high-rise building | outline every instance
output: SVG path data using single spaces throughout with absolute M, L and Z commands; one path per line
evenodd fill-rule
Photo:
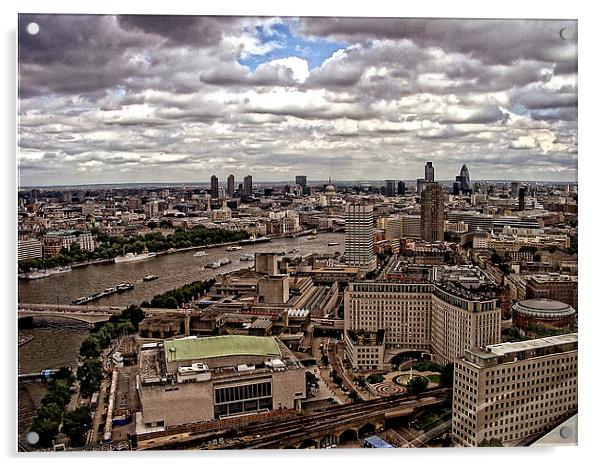
M 512 181 L 511 184 L 511 195 L 516 197 L 517 196 L 519 191 L 520 183 L 516 181 Z
M 524 211 L 525 209 L 525 197 L 526 189 L 525 187 L 521 187 L 520 189 L 519 187 L 518 202 L 518 210 L 520 211 Z
M 460 176 L 464 177 L 466 184 L 463 188 L 464 189 L 469 190 L 470 188 L 470 176 L 469 171 L 465 163 L 461 166 Z
M 404 181 L 399 181 L 397 184 L 397 194 L 400 195 L 404 195 L 405 193 L 405 189 L 406 189 Z
M 306 188 L 307 186 L 307 176 L 303 175 L 301 175 L 295 177 L 295 182 L 296 184 L 302 186 L 300 187 Z
M 420 178 L 416 180 L 416 188 L 417 196 L 420 197 L 423 190 L 426 184 L 426 180 L 422 178 Z
M 373 237 L 374 225 L 373 210 L 372 206 L 366 205 L 357 205 L 351 204 L 346 206 L 345 211 L 345 260 L 348 265 L 359 267 L 362 272 L 367 272 L 375 270 L 376 266 L 376 258 L 373 252 Z
M 423 240 L 428 241 L 444 241 L 444 204 L 443 191 L 441 187 L 438 183 L 427 183 L 421 194 L 421 235 Z
M 387 197 L 394 197 L 396 194 L 397 188 L 396 183 L 397 185 L 396 180 L 386 180 L 385 193 Z
M 434 182 L 434 168 L 432 162 L 427 162 L 425 166 L 425 178 L 426 182 Z
M 210 192 L 211 198 L 213 198 L 217 199 L 218 197 L 218 177 L 212 174 L 211 179 L 211 188 Z
M 229 197 L 233 197 L 235 192 L 235 181 L 234 174 L 233 176 L 232 174 L 228 176 L 227 183 L 227 193 Z
M 244 177 L 243 182 L 244 186 L 243 191 L 245 196 L 252 196 L 253 192 L 253 183 L 252 176 L 248 175 Z
M 485 440 L 499 439 L 505 446 L 517 446 L 547 431 L 577 411 L 577 399 L 578 335 L 573 333 L 532 340 L 489 345 L 482 349 L 476 348 L 466 350 L 464 358 L 455 362 L 454 377 L 452 419 L 452 437 L 457 444 L 464 446 L 477 446 Z

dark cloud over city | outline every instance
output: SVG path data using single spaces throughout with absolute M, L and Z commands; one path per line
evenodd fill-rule
M 249 173 L 257 180 L 292 180 L 296 174 L 307 174 L 310 179 L 412 179 L 422 174 L 425 161 L 434 161 L 437 179 L 452 179 L 466 162 L 474 179 L 575 180 L 577 164 L 577 22 L 566 20 L 461 20 L 353 18 L 287 18 L 70 15 L 20 15 L 18 39 L 19 89 L 19 164 L 21 185 L 75 184 L 109 182 L 206 182 L 214 172 L 222 179 L 232 172 L 238 179 Z M 39 32 L 32 34 L 27 29 L 31 23 L 39 24 Z

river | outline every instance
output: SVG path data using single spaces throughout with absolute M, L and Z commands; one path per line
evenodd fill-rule
M 33 339 L 18 347 L 18 373 L 36 373 L 48 368 L 55 369 L 65 366 L 71 366 L 77 364 L 79 347 L 88 334 L 88 324 L 70 320 L 48 319 L 36 319 L 33 328 L 27 328 L 19 329 L 18 334 L 20 340 L 26 337 L 33 337 Z M 26 442 L 25 438 L 27 433 L 46 390 L 45 386 L 41 382 L 18 383 L 18 434 L 21 442 Z
M 19 302 L 30 303 L 68 304 L 73 299 L 125 282 L 135 283 L 133 290 L 101 298 L 90 304 L 123 306 L 149 300 L 156 295 L 194 281 L 211 278 L 220 273 L 224 273 L 251 266 L 253 262 L 240 262 L 241 255 L 257 252 L 289 252 L 298 248 L 299 254 L 344 252 L 344 233 L 324 233 L 311 240 L 307 237 L 275 239 L 268 243 L 248 245 L 237 251 L 227 251 L 225 246 L 206 250 L 207 256 L 197 258 L 193 257 L 195 250 L 162 255 L 146 261 L 116 264 L 97 264 L 74 269 L 68 273 L 59 274 L 33 281 L 19 280 L 18 287 Z M 32 340 L 19 347 L 18 354 L 18 373 L 31 373 L 77 363 L 79 346 L 88 334 L 87 325 L 73 321 L 36 318 L 34 328 L 19 329 L 19 339 L 32 335 Z M 23 443 L 46 388 L 39 382 L 19 383 L 18 392 L 18 430 L 20 439 Z M 231 259 L 232 263 L 217 269 L 203 269 L 204 265 L 226 257 Z M 158 275 L 158 279 L 145 283 L 141 278 L 149 274 Z M 327 246 L 333 242 L 339 242 L 337 246 Z
M 275 239 L 270 242 L 244 246 L 239 251 L 227 251 L 225 246 L 205 250 L 208 256 L 200 257 L 193 257 L 194 251 L 186 251 L 163 255 L 144 261 L 115 264 L 96 264 L 74 269 L 70 272 L 59 274 L 33 281 L 19 280 L 18 289 L 19 302 L 28 303 L 69 304 L 72 300 L 128 281 L 136 286 L 133 290 L 104 297 L 89 304 L 94 305 L 104 305 L 125 306 L 131 304 L 139 304 L 145 300 L 150 300 L 154 296 L 191 282 L 215 277 L 219 273 L 224 273 L 251 266 L 254 263 L 239 261 L 242 255 L 257 252 L 288 252 L 299 248 L 299 254 L 344 252 L 344 233 L 326 233 L 318 235 L 315 240 L 309 240 L 307 236 L 295 238 L 285 238 Z M 204 265 L 217 261 L 222 258 L 229 258 L 233 262 L 218 269 L 204 269 Z M 150 274 L 158 276 L 156 280 L 145 282 L 141 279 Z M 337 246 L 327 246 L 333 242 L 339 242 Z

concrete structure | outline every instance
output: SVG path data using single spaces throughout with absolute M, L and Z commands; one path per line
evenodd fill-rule
M 421 194 L 421 238 L 426 241 L 444 241 L 444 207 L 443 192 L 441 186 L 437 183 L 427 183 Z
M 290 296 L 289 289 L 289 283 L 290 279 L 288 275 L 272 275 L 272 276 L 261 278 L 258 283 L 258 303 L 275 304 L 283 304 L 287 302 Z
M 255 253 L 255 270 L 257 273 L 269 275 L 270 276 L 278 274 L 278 255 L 275 253 Z
M 529 299 L 516 303 L 512 308 L 512 315 L 514 326 L 524 335 L 535 337 L 539 337 L 572 332 L 574 329 L 576 311 L 570 305 L 557 301 L 544 299 Z
M 243 192 L 245 196 L 252 196 L 253 192 L 253 183 L 252 176 L 248 175 L 244 177 L 243 182 Z
M 219 197 L 218 188 L 218 177 L 212 174 L 211 179 L 211 185 L 210 192 L 211 198 L 216 199 Z
M 50 257 L 59 254 L 61 249 L 64 248 L 69 250 L 72 244 L 77 242 L 81 250 L 95 251 L 95 242 L 92 234 L 73 230 L 64 230 L 62 231 L 53 231 L 48 233 L 43 239 L 43 251 L 44 257 Z
M 578 336 L 574 333 L 513 343 L 504 343 L 466 351 L 465 357 L 455 363 L 453 398 L 452 435 L 456 443 L 463 446 L 478 446 L 483 440 L 498 439 L 506 446 L 519 445 L 529 438 L 545 432 L 577 411 L 577 358 Z
M 34 259 L 41 259 L 43 256 L 43 246 L 41 241 L 34 239 L 28 239 L 24 240 L 18 240 L 18 261 Z
M 421 239 L 421 215 L 400 215 L 400 228 L 401 238 L 417 239 Z
M 346 205 L 345 212 L 345 260 L 347 265 L 358 267 L 363 273 L 375 270 L 376 266 L 376 258 L 373 252 L 373 237 L 374 227 L 373 210 L 372 206 L 366 205 L 355 205 Z
M 385 192 L 386 196 L 390 197 L 394 197 L 397 193 L 397 181 L 395 180 L 386 180 L 385 185 Z
M 435 181 L 434 174 L 434 166 L 433 168 L 432 162 L 427 162 L 425 166 L 425 180 L 427 183 L 431 183 Z
M 227 193 L 228 197 L 233 197 L 235 192 L 235 181 L 234 174 L 233 176 L 232 174 L 228 176 L 227 181 Z
M 307 186 L 307 176 L 303 175 L 300 175 L 295 177 L 295 183 L 303 188 L 306 188 Z
M 533 275 L 528 277 L 525 290 L 527 299 L 539 299 L 544 298 L 561 302 L 569 305 L 578 310 L 578 276 L 551 274 L 547 275 Z
M 384 337 L 385 331 L 381 329 L 377 331 L 354 331 L 350 330 L 345 333 L 345 353 L 354 368 L 361 371 L 370 370 L 384 370 Z
M 462 357 L 466 349 L 501 342 L 501 311 L 496 305 L 496 299 L 479 295 L 450 282 L 429 283 L 367 282 L 350 283 L 344 294 L 344 332 L 373 331 L 385 330 L 383 344 L 386 349 L 394 352 L 413 351 L 421 351 L 432 353 L 433 359 L 439 363 L 448 363 Z M 353 357 L 352 344 L 348 344 L 349 350 L 348 354 L 349 360 Z
M 187 338 L 142 345 L 139 355 L 140 373 L 137 379 L 138 390 L 142 407 L 141 426 L 164 429 L 175 426 L 279 409 L 299 409 L 301 400 L 305 398 L 305 371 L 303 366 L 283 344 L 273 337 L 235 336 L 220 336 L 201 338 Z

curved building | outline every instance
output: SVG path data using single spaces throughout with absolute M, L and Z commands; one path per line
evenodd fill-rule
M 513 323 L 521 333 L 530 336 L 545 336 L 563 333 L 569 333 L 573 331 L 576 311 L 569 305 L 558 301 L 546 299 L 530 299 L 516 303 L 513 307 Z

